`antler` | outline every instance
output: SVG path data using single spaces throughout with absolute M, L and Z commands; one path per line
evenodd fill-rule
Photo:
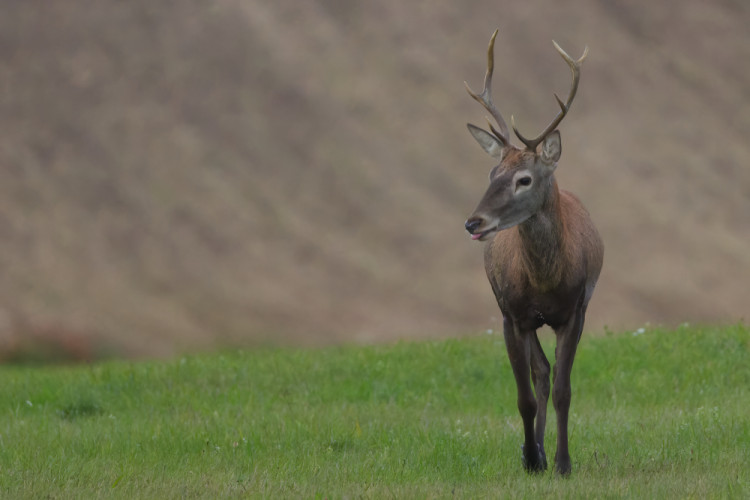
M 513 116 L 511 116 L 511 123 L 514 131 L 519 140 L 524 143 L 529 150 L 534 151 L 540 142 L 559 125 L 569 110 L 577 91 L 580 77 L 580 66 L 587 55 L 588 51 L 588 47 L 586 46 L 582 55 L 577 61 L 572 59 L 557 43 L 553 41 L 554 46 L 571 69 L 573 78 L 572 87 L 565 105 L 558 96 L 554 94 L 556 100 L 562 111 L 556 117 L 539 136 L 534 139 L 530 140 L 526 138 L 520 133 L 516 127 Z
M 483 91 L 479 94 L 472 91 L 467 82 L 463 82 L 470 96 L 482 105 L 492 116 L 498 124 L 500 131 L 496 130 L 488 120 L 489 126 L 494 135 L 501 139 L 503 143 L 509 144 L 509 132 L 506 123 L 501 114 L 494 105 L 492 101 L 491 91 L 491 87 L 494 64 L 494 45 L 498 30 L 495 30 L 489 43 L 487 54 L 487 69 L 484 80 L 484 86 Z

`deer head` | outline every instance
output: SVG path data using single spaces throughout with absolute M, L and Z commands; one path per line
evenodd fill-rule
M 490 132 L 467 123 L 469 131 L 485 151 L 500 162 L 490 172 L 490 185 L 473 213 L 466 221 L 465 227 L 475 240 L 484 240 L 498 231 L 512 227 L 523 222 L 538 212 L 549 195 L 553 181 L 553 174 L 561 154 L 561 137 L 556 129 L 568 112 L 576 93 L 580 77 L 580 65 L 586 56 L 588 47 L 579 60 L 574 60 L 553 41 L 555 47 L 572 70 L 573 83 L 565 104 L 555 93 L 556 100 L 561 110 L 540 135 L 533 139 L 527 139 L 518 130 L 512 116 L 511 123 L 515 134 L 524 145 L 524 149 L 517 148 L 510 143 L 508 128 L 501 114 L 492 102 L 491 85 L 494 63 L 494 44 L 497 33 L 496 29 L 489 43 L 487 70 L 485 75 L 483 92 L 477 94 L 466 84 L 467 92 L 492 115 L 498 126 L 497 130 L 488 119 Z

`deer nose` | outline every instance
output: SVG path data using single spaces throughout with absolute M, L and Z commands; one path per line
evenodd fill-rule
M 473 217 L 468 219 L 465 223 L 465 228 L 470 234 L 474 234 L 477 229 L 482 225 L 483 221 L 480 217 Z

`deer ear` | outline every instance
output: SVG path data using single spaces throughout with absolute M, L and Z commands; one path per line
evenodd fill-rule
M 466 124 L 469 131 L 482 148 L 491 156 L 501 161 L 504 155 L 507 144 L 496 136 L 482 129 L 471 124 Z
M 542 142 L 540 156 L 543 163 L 548 166 L 552 166 L 556 164 L 561 155 L 561 139 L 559 131 L 555 130 L 547 135 Z

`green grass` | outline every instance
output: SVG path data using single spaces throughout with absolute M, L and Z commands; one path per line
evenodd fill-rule
M 220 498 L 247 497 L 342 498 L 536 497 L 543 494 L 561 497 L 741 498 L 750 496 L 750 330 L 744 325 L 719 328 L 681 328 L 674 331 L 652 330 L 582 339 L 574 370 L 570 429 L 573 472 L 568 480 L 551 473 L 531 476 L 522 471 L 520 458 L 521 424 L 515 405 L 515 387 L 500 336 L 490 335 L 466 339 L 369 347 L 342 347 L 304 350 L 272 349 L 192 356 L 165 362 L 112 362 L 70 367 L 7 366 L 0 368 L 0 496 L 4 498 Z M 549 456 L 554 455 L 555 421 L 551 404 L 547 436 Z M 544 347 L 551 353 L 551 338 Z

